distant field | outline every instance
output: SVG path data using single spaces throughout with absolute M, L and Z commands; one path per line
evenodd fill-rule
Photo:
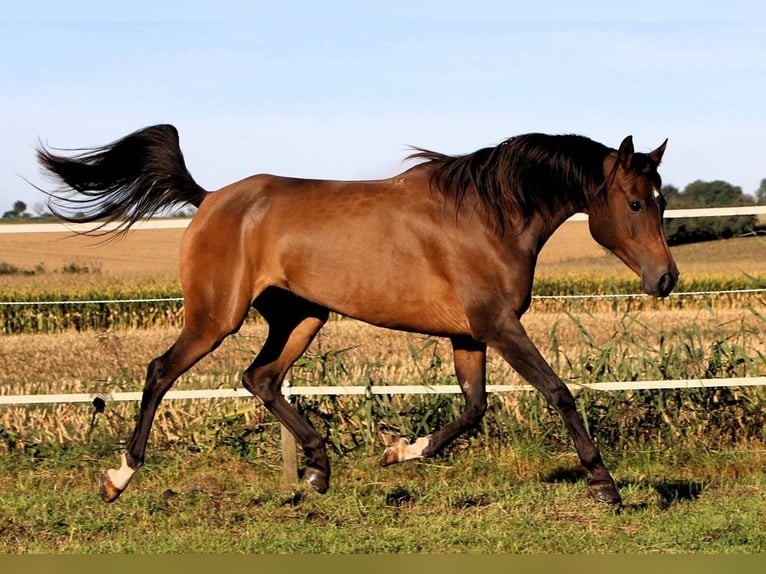
M 59 288 L 73 282 L 70 275 L 76 275 L 76 284 L 81 287 L 85 285 L 95 287 L 116 283 L 139 284 L 147 281 L 164 283 L 177 281 L 178 271 L 178 254 L 182 229 L 144 230 L 133 232 L 122 238 L 105 242 L 103 238 L 80 236 L 67 233 L 40 233 L 0 234 L 0 261 L 29 272 L 42 268 L 45 272 L 26 275 L 21 274 L 0 276 L 0 287 L 23 288 L 30 286 L 42 288 Z M 82 272 L 67 274 L 61 270 L 66 266 L 73 266 Z
M 761 275 L 766 273 L 766 237 L 747 237 L 671 247 L 671 250 L 684 278 L 700 278 L 739 275 L 746 273 L 752 275 Z M 537 276 L 550 276 L 567 274 L 581 275 L 591 273 L 598 275 L 632 275 L 625 265 L 591 238 L 587 228 L 587 222 L 570 222 L 563 225 L 553 236 L 542 250 L 537 271 Z
M 148 283 L 176 283 L 178 274 L 178 251 L 183 229 L 134 231 L 122 239 L 104 243 L 103 239 L 76 236 L 66 233 L 0 234 L 0 264 L 5 263 L 26 271 L 45 270 L 32 275 L 0 275 L 0 288 L 25 290 L 29 288 L 60 288 L 68 283 L 76 284 L 78 288 L 119 285 L 142 285 Z M 568 222 L 558 230 L 541 252 L 537 272 L 538 277 L 578 275 L 631 277 L 631 273 L 617 258 L 600 246 L 590 237 L 586 222 Z M 766 238 L 751 237 L 674 247 L 672 251 L 684 278 L 719 276 L 766 275 Z M 72 274 L 61 271 L 67 266 L 81 272 Z

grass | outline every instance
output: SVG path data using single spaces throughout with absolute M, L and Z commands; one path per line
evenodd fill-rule
M 49 460 L 35 460 L 15 452 L 1 470 L 0 551 L 11 553 L 331 553 L 595 553 L 756 553 L 766 551 L 766 538 L 762 518 L 766 509 L 766 477 L 762 450 L 742 448 L 720 453 L 642 450 L 613 462 L 625 501 L 621 512 L 593 503 L 586 497 L 584 482 L 570 454 L 540 449 L 538 445 L 492 443 L 457 450 L 444 458 L 383 468 L 368 453 L 333 459 L 335 474 L 331 490 L 322 497 L 302 485 L 293 488 L 284 484 L 275 461 L 246 459 L 221 450 L 196 454 L 177 452 L 153 455 L 121 499 L 109 506 L 96 499 L 94 476 L 108 461 L 75 453 Z
M 384 468 L 378 464 L 382 448 L 392 437 L 417 435 L 456 416 L 461 401 L 446 397 L 381 401 L 372 405 L 345 400 L 306 400 L 297 405 L 327 437 L 334 472 L 330 492 L 322 497 L 305 486 L 283 483 L 278 424 L 252 400 L 162 404 L 150 443 L 148 460 L 122 498 L 109 506 L 97 499 L 97 476 L 114 464 L 131 427 L 136 405 L 111 405 L 95 419 L 90 405 L 6 409 L 1 420 L 5 463 L 0 469 L 0 553 L 220 553 L 572 554 L 721 554 L 766 552 L 764 519 L 766 485 L 763 392 L 756 389 L 724 389 L 695 393 L 681 391 L 577 395 L 578 402 L 621 489 L 625 503 L 620 513 L 591 502 L 585 492 L 585 477 L 560 422 L 536 393 L 492 397 L 483 427 L 454 443 L 441 457 Z M 628 313 L 530 314 L 526 328 L 562 374 L 581 364 L 618 370 L 662 365 L 661 356 L 686 355 L 686 368 L 756 368 L 764 343 L 760 316 L 748 309 Z M 81 390 L 140 387 L 146 362 L 174 340 L 175 329 L 145 329 L 111 333 L 72 333 L 5 337 L 1 340 L 13 361 L 1 376 L 12 391 Z M 332 321 L 292 376 L 304 384 L 353 384 L 372 377 L 377 383 L 444 382 L 452 375 L 445 342 L 372 328 L 350 321 Z M 179 383 L 179 387 L 234 385 L 264 334 L 264 325 L 253 324 L 225 343 Z M 513 380 L 514 375 L 494 356 L 490 356 L 489 377 Z M 675 344 L 653 345 L 664 337 Z
M 762 336 L 766 319 L 754 309 L 639 313 L 529 314 L 527 330 L 558 373 L 574 386 L 607 380 L 748 376 L 762 375 L 766 369 L 766 342 Z M 143 329 L 120 332 L 9 336 L 2 338 L 6 367 L 0 374 L 0 384 L 6 394 L 66 392 L 105 394 L 112 391 L 141 390 L 147 363 L 173 343 L 177 329 Z M 708 438 L 707 449 L 738 440 L 762 439 L 766 400 L 758 387 L 688 391 L 650 391 L 603 394 L 585 390 L 578 394 L 579 407 L 593 431 L 607 441 L 617 442 L 629 429 L 632 440 L 671 442 L 679 437 Z M 446 341 L 373 328 L 353 321 L 332 321 L 292 370 L 293 385 L 454 384 L 449 347 Z M 338 453 L 349 452 L 360 446 L 380 448 L 400 436 L 420 436 L 456 417 L 462 407 L 462 398 L 453 396 L 390 398 L 384 395 L 374 398 L 302 398 L 297 404 Z M 225 401 L 165 402 L 158 415 L 153 435 L 162 449 L 181 443 L 195 449 L 224 445 L 260 456 L 277 448 L 273 419 L 252 399 Z M 91 405 L 7 406 L 0 413 L 7 448 L 35 451 L 52 444 L 64 449 L 80 444 L 116 444 L 130 433 L 136 405 L 116 402 L 96 419 Z M 249 364 L 265 336 L 266 325 L 256 323 L 247 326 L 181 378 L 175 388 L 239 387 L 241 372 Z M 536 392 L 494 396 L 484 429 L 489 435 L 511 427 L 521 435 L 530 431 L 542 441 L 563 434 L 559 424 L 551 426 L 546 404 Z M 493 351 L 488 356 L 489 383 L 522 382 Z
M 650 311 L 638 313 L 530 313 L 525 319 L 526 330 L 557 372 L 574 386 L 608 380 L 758 376 L 766 372 L 766 315 L 752 309 Z M 178 329 L 156 329 L 8 336 L 0 338 L 5 364 L 0 374 L 0 386 L 5 394 L 48 393 L 102 393 L 141 390 L 148 361 L 165 351 L 174 342 Z M 314 385 L 454 384 L 449 344 L 443 340 L 394 332 L 344 319 L 330 322 L 292 371 L 293 384 Z M 670 438 L 692 431 L 705 437 L 714 428 L 722 432 L 757 438 L 766 404 L 758 388 L 704 391 L 678 391 L 579 395 L 593 428 L 609 436 L 619 434 L 621 421 L 636 431 L 662 423 Z M 462 406 L 461 397 L 391 398 L 380 396 L 373 402 L 348 398 L 301 399 L 299 405 L 341 452 L 359 445 L 384 444 L 398 433 L 409 437 L 455 417 Z M 135 406 L 128 403 L 109 404 L 104 428 L 91 428 L 93 409 L 88 404 L 27 407 L 6 406 L 0 412 L 0 424 L 14 440 L 30 445 L 51 442 L 65 447 L 92 441 L 95 435 L 123 438 L 130 430 Z M 165 402 L 159 414 L 154 436 L 167 445 L 184 438 L 198 446 L 217 441 L 217 435 L 242 425 L 236 440 L 246 445 L 258 440 L 269 421 L 264 410 L 247 398 L 228 401 Z M 265 337 L 266 325 L 252 322 L 198 364 L 176 384 L 176 389 L 239 387 L 242 370 L 251 362 Z M 518 393 L 499 396 L 489 419 L 497 425 L 530 425 L 547 410 L 537 393 Z M 519 383 L 523 381 L 493 352 L 488 353 L 489 383 Z M 661 399 L 664 410 L 655 409 Z

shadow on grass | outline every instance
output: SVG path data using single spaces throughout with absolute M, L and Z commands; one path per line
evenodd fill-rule
M 581 468 L 576 467 L 572 468 L 557 468 L 543 478 L 543 482 L 550 483 L 561 483 L 574 484 L 578 482 L 585 481 L 587 478 L 587 473 Z
M 619 490 L 630 486 L 645 489 L 653 489 L 659 496 L 658 506 L 660 510 L 667 510 L 677 503 L 697 500 L 706 488 L 706 482 L 699 480 L 661 480 L 659 481 L 626 481 L 618 483 Z M 543 478 L 543 482 L 552 483 L 564 483 L 573 484 L 587 481 L 588 475 L 582 468 L 576 467 L 572 468 L 557 468 Z M 624 504 L 620 506 L 620 512 L 644 510 L 650 506 L 647 502 L 633 504 Z
M 650 484 L 660 496 L 660 508 L 666 510 L 675 503 L 685 501 L 697 500 L 706 487 L 706 483 L 702 481 L 682 480 L 663 480 Z

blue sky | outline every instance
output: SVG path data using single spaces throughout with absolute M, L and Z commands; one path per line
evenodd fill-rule
M 45 186 L 34 159 L 37 139 L 59 148 L 102 145 L 152 123 L 175 123 L 190 171 L 200 184 L 211 190 L 254 173 L 267 172 L 294 176 L 345 179 L 384 177 L 402 170 L 408 144 L 451 153 L 469 152 L 524 132 L 581 133 L 615 148 L 630 133 L 638 150 L 648 151 L 670 138 L 661 173 L 665 182 L 681 187 L 697 179 L 722 179 L 752 194 L 766 175 L 766 6 L 761 2 L 674 2 L 649 0 L 641 3 L 540 1 L 517 6 L 512 2 L 281 2 L 210 2 L 156 3 L 140 0 L 123 9 L 75 0 L 70 2 L 32 2 L 4 9 L 0 29 L 0 213 L 20 198 L 31 207 L 45 198 L 23 179 Z

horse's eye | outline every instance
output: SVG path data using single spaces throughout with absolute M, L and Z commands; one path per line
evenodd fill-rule
M 642 203 L 639 201 L 628 201 L 628 204 L 631 211 L 635 212 L 639 212 L 642 208 Z

